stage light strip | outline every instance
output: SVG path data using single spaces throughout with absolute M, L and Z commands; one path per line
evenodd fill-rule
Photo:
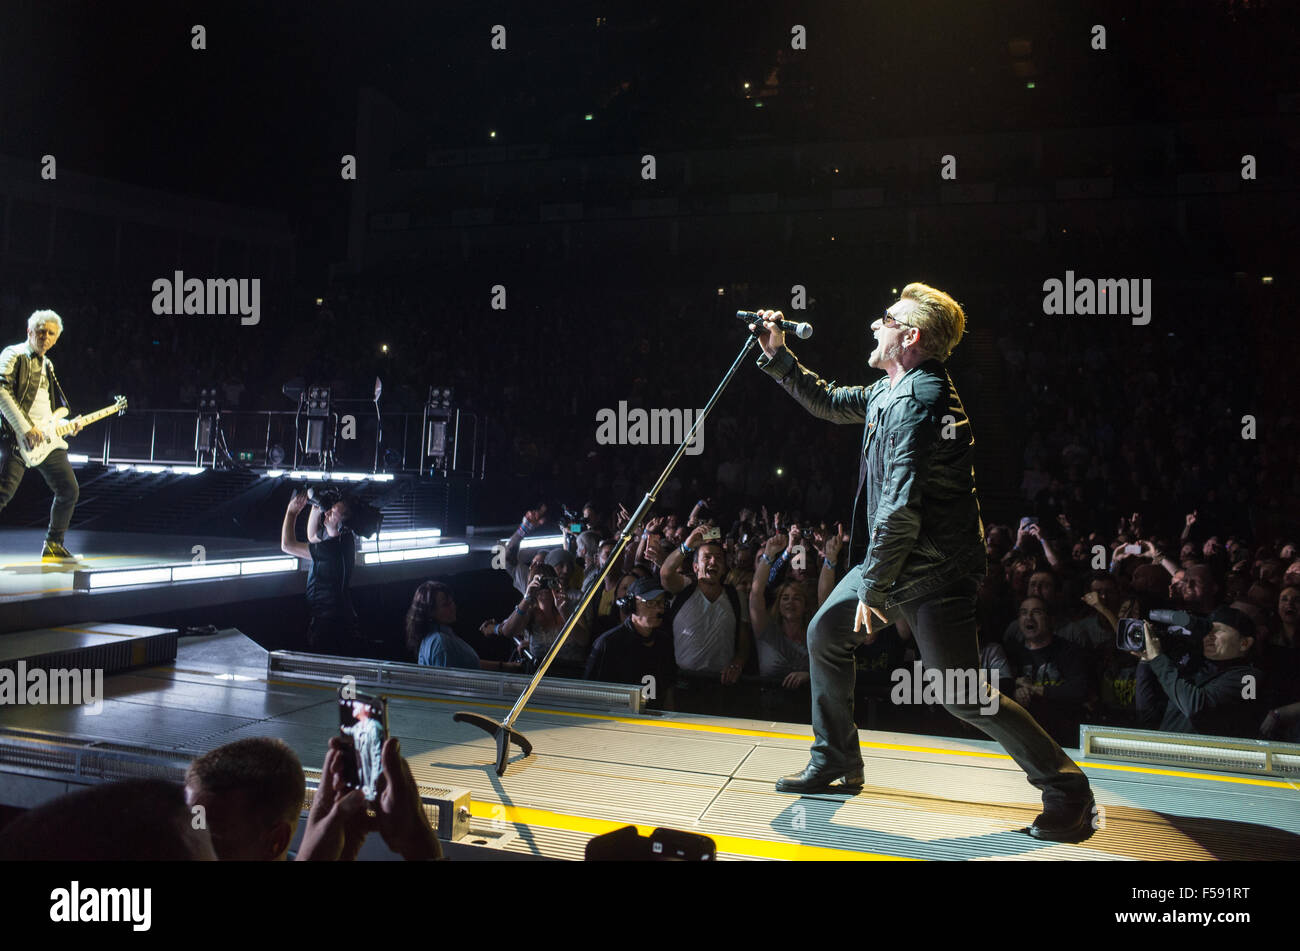
M 186 566 L 172 566 L 170 580 L 174 582 L 236 576 L 240 574 L 240 562 L 203 562 Z
M 364 564 L 379 564 L 466 555 L 469 553 L 469 546 L 465 543 L 454 544 L 431 547 L 391 550 L 365 553 Z
M 129 569 L 79 570 L 74 573 L 74 590 L 85 591 L 150 584 L 155 585 L 299 571 L 298 559 L 291 556 L 267 556 L 245 559 L 231 559 L 144 567 Z
M 537 536 L 523 539 L 518 547 L 522 550 L 535 548 L 560 546 L 564 544 L 564 534 L 559 535 Z M 503 544 L 508 543 L 509 539 L 502 539 Z
M 144 584 L 154 584 L 171 583 L 171 567 L 166 567 L 99 572 L 86 572 L 85 587 L 78 581 L 75 585 L 78 589 L 85 590 Z
M 280 557 L 274 556 L 269 558 L 240 561 L 241 575 L 253 575 L 292 571 L 298 570 L 298 558 L 291 556 Z
M 438 529 L 426 529 L 424 530 L 406 530 L 380 534 L 376 539 L 359 539 L 358 550 L 365 552 L 392 551 L 440 544 L 442 532 Z
M 118 463 L 113 466 L 118 473 L 132 471 L 149 474 L 157 474 L 168 473 L 184 475 L 198 475 L 207 471 L 206 467 L 168 464 L 144 464 Z M 70 453 L 69 458 L 70 462 L 85 462 L 89 460 L 86 456 L 74 456 Z
M 69 462 L 73 464 L 85 464 L 89 462 L 89 458 L 87 454 L 69 453 L 68 458 Z
M 329 472 L 317 470 L 297 470 L 269 469 L 262 472 L 261 476 L 267 478 L 280 478 L 284 477 L 295 480 L 311 481 L 376 482 L 392 482 L 396 476 L 392 473 L 346 472 L 341 471 Z
M 441 530 L 438 528 L 428 528 L 424 529 L 419 529 L 401 530 L 381 533 L 380 538 L 389 540 L 410 539 L 422 539 L 428 537 L 441 537 Z

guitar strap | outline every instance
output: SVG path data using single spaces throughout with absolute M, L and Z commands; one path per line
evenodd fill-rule
M 72 416 L 70 405 L 59 383 L 57 376 L 54 372 L 52 364 L 47 362 L 46 366 L 48 370 L 51 380 L 54 384 L 55 389 L 57 390 L 60 402 L 59 405 L 69 408 L 69 416 Z

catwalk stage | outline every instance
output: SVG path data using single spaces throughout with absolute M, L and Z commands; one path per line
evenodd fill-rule
M 28 807 L 86 783 L 140 775 L 181 776 L 190 757 L 245 736 L 278 736 L 297 751 L 313 784 L 336 723 L 335 692 L 342 676 L 355 675 L 358 689 L 390 697 L 390 720 L 453 857 L 577 860 L 591 836 L 628 824 L 671 827 L 710 835 L 723 859 L 1118 859 L 1271 859 L 1300 857 L 1300 749 L 1274 758 L 1284 765 L 1268 774 L 1197 768 L 1151 762 L 1076 757 L 1090 777 L 1105 815 L 1105 827 L 1081 846 L 1042 843 L 1020 832 L 1038 812 L 1037 793 L 995 743 L 862 731 L 868 785 L 858 796 L 777 794 L 773 782 L 805 765 L 811 732 L 807 726 L 643 710 L 637 689 L 547 679 L 516 724 L 536 748 L 525 760 L 516 749 L 504 777 L 496 777 L 494 741 L 480 730 L 451 718 L 460 709 L 502 718 L 527 681 L 518 675 L 433 670 L 408 664 L 267 651 L 235 629 L 205 636 L 180 636 L 180 630 L 119 623 L 125 618 L 302 593 L 305 571 L 294 571 L 94 589 L 75 570 L 46 566 L 13 552 L 39 551 L 40 532 L 6 531 L 0 582 L 0 668 L 43 657 L 48 667 L 105 667 L 103 707 L 96 715 L 84 706 L 0 705 L 0 805 Z M 72 532 L 72 550 L 94 552 L 81 570 L 192 564 L 192 544 L 203 544 L 207 564 L 273 558 L 278 552 L 232 539 Z M 486 567 L 493 538 L 439 539 L 451 558 L 358 563 L 354 587 Z M 383 843 L 373 836 L 362 857 L 387 858 Z
M 1037 814 L 1037 794 L 995 744 L 876 732 L 861 732 L 868 782 L 861 795 L 800 797 L 775 793 L 773 780 L 805 765 L 810 733 L 806 726 L 678 714 L 634 713 L 627 706 L 629 687 L 601 699 L 588 685 L 565 681 L 545 684 L 516 725 L 535 745 L 531 757 L 514 756 L 503 778 L 495 776 L 493 741 L 480 730 L 451 719 L 462 708 L 502 717 L 523 680 L 493 673 L 440 672 L 412 665 L 299 655 L 271 655 L 234 630 L 182 640 L 174 660 L 107 676 L 99 715 L 78 707 L 0 706 L 0 803 L 29 807 L 81 784 L 138 775 L 181 776 L 190 757 L 244 736 L 277 736 L 297 750 L 313 786 L 336 720 L 335 692 L 340 672 L 354 671 L 359 688 L 390 697 L 390 727 L 409 759 L 434 823 L 443 822 L 446 852 L 455 858 L 578 859 L 591 836 L 629 823 L 701 832 L 716 840 L 720 859 L 851 860 L 978 859 L 1152 860 L 1277 859 L 1300 857 L 1300 800 L 1295 779 L 1079 758 L 1105 811 L 1105 827 L 1081 846 L 1041 843 L 1020 832 Z M 392 857 L 373 835 L 361 857 Z M 139 634 L 166 638 L 163 629 L 136 629 Z M 128 637 L 123 626 L 98 638 Z M 482 699 L 496 685 L 498 699 Z

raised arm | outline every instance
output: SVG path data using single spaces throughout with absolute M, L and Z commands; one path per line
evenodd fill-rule
M 764 353 L 758 362 L 759 367 L 775 379 L 813 416 L 835 423 L 861 423 L 865 421 L 870 388 L 859 386 L 837 386 L 833 381 L 827 382 L 797 362 L 792 353 L 784 346 L 784 333 L 770 319 L 781 319 L 781 312 L 764 311 L 765 318 L 764 331 L 758 335 Z
M 1143 548 L 1143 555 L 1152 559 L 1152 562 L 1161 566 L 1169 573 L 1171 577 L 1176 574 L 1179 568 L 1168 556 L 1157 548 L 1151 540 L 1143 540 L 1139 542 Z
M 672 594 L 677 594 L 689 586 L 691 580 L 681 573 L 683 559 L 688 552 L 692 557 L 702 542 L 705 526 L 698 526 L 691 533 L 683 544 L 668 554 L 660 568 L 660 582 L 664 589 Z
M 542 582 L 542 575 L 537 575 L 531 581 L 523 598 L 508 617 L 495 628 L 494 633 L 514 638 L 522 637 L 527 628 L 537 601 L 538 595 Z
M 316 543 L 323 540 L 320 534 L 320 527 L 322 511 L 318 506 L 312 506 L 309 514 L 307 526 L 307 538 L 309 543 Z
M 302 559 L 311 559 L 309 546 L 296 538 L 296 523 L 298 516 L 307 504 L 307 496 L 300 494 L 295 494 L 290 500 L 287 506 L 282 526 L 281 541 L 281 548 L 284 553 Z
M 1049 541 L 1046 536 L 1042 535 L 1038 524 L 1029 525 L 1029 532 L 1040 544 L 1043 550 L 1049 565 L 1055 568 L 1059 565 L 1059 560 Z
M 1107 622 L 1114 634 L 1117 630 L 1118 622 L 1118 617 L 1107 608 L 1097 592 L 1089 591 L 1082 596 L 1082 600 Z
M 840 555 L 844 545 L 849 541 L 848 537 L 844 532 L 842 523 L 837 523 L 835 531 L 827 537 L 818 582 L 818 607 L 820 608 L 833 591 L 838 581 L 838 564 Z
M 769 538 L 763 550 L 755 555 L 754 575 L 748 597 L 750 618 L 754 636 L 760 638 L 764 637 L 769 621 L 766 608 L 766 592 L 769 568 L 773 557 L 780 552 L 786 541 L 785 535 L 777 534 Z
M 530 510 L 524 514 L 520 524 L 508 541 L 504 551 L 504 562 L 506 570 L 512 571 L 518 563 L 518 554 L 520 545 L 524 537 L 540 526 L 544 520 L 547 507 L 543 504 L 534 510 Z

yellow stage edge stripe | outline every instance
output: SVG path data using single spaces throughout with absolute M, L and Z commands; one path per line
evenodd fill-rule
M 918 859 L 881 854 L 740 837 L 701 833 L 710 836 L 720 852 L 767 859 L 814 861 L 819 860 L 854 861 L 923 861 Z M 529 808 L 474 801 L 471 805 L 471 814 L 477 818 L 509 822 L 522 825 L 588 833 L 595 836 L 621 828 L 633 823 L 574 816 Z M 638 834 L 647 835 L 653 831 L 653 827 L 637 825 Z

